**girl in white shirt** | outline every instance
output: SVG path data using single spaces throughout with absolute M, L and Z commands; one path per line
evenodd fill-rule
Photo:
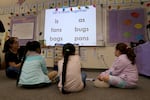
M 63 52 L 62 50 L 63 55 L 63 59 L 61 59 L 58 63 L 58 74 L 60 78 L 60 80 L 58 84 L 58 86 L 61 92 L 65 94 L 66 93 L 81 91 L 85 86 L 86 75 L 85 73 L 81 73 L 81 68 L 80 57 L 77 55 L 75 55 L 75 48 L 73 44 L 68 43 L 63 46 Z

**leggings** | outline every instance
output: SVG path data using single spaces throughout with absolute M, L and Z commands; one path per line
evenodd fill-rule
M 122 88 L 127 88 L 127 84 L 124 80 L 117 76 L 115 76 L 109 75 L 109 84 L 112 86 Z

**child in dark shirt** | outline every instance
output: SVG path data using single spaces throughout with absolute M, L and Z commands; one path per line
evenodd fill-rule
M 20 57 L 18 52 L 19 46 L 18 38 L 16 37 L 11 37 L 5 42 L 4 47 L 3 53 L 4 52 L 5 53 L 5 57 L 6 69 L 6 76 L 10 78 L 15 78 L 16 79 L 19 73 L 19 69 L 21 65 L 21 57 Z

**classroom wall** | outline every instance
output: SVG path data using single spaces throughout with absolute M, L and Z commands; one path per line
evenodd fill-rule
M 141 0 L 138 0 L 140 1 L 133 4 L 130 3 L 130 2 L 127 2 L 127 4 L 123 3 L 124 4 L 114 4 L 113 0 L 110 0 L 111 2 L 100 3 L 100 1 L 106 1 L 104 0 L 97 0 L 97 5 L 95 6 L 102 7 L 102 9 L 100 9 L 98 14 L 100 15 L 102 19 L 100 24 L 99 22 L 98 26 L 101 28 L 101 31 L 103 35 L 104 41 L 104 45 L 100 47 L 80 47 L 79 52 L 80 52 L 82 67 L 85 68 L 103 69 L 107 68 L 111 66 L 114 59 L 115 58 L 114 53 L 114 44 L 110 44 L 107 42 L 108 38 L 108 21 L 107 19 L 108 15 L 107 11 L 111 9 L 117 9 L 126 8 L 130 8 L 131 6 L 136 7 L 141 7 Z M 39 34 L 41 31 L 43 34 L 44 30 L 44 9 L 39 11 L 38 11 L 35 13 L 30 13 L 37 16 L 36 31 L 35 40 L 43 40 L 43 38 L 44 34 L 40 35 Z M 9 13 L 2 13 L 1 15 L 0 13 L 0 18 L 4 24 L 7 33 L 8 31 L 8 34 L 10 29 L 11 23 L 11 19 L 12 15 Z M 12 0 L 5 2 L 2 0 L 0 1 L 0 7 L 1 9 L 13 5 L 13 6 L 16 5 L 17 0 Z M 52 52 L 50 57 L 46 57 L 47 65 L 49 67 L 53 67 L 54 63 L 54 53 L 53 54 Z M 26 0 L 24 4 L 33 4 L 39 2 L 48 2 L 49 0 L 40 1 L 38 0 Z M 47 50 L 51 49 L 49 50 L 53 52 L 54 52 L 54 49 L 55 48 L 43 48 Z M 150 8 L 149 6 L 144 7 L 147 11 L 148 12 Z M 150 16 L 148 16 L 147 19 L 146 24 L 150 20 Z M 30 8 L 29 8 L 25 10 L 30 12 Z M 32 11 L 35 10 L 34 8 Z M 105 0 L 108 1 L 110 1 L 109 0 Z M 146 0 L 146 3 L 148 3 Z M 129 6 L 129 3 L 131 4 Z M 1 6 L 2 3 L 3 6 Z M 44 57 L 46 56 L 44 55 L 43 55 Z M 131 0 L 126 0 L 129 1 Z
M 97 9 L 97 15 L 99 22 L 97 24 L 98 27 L 100 31 L 99 31 L 101 35 L 102 36 L 103 36 L 104 41 L 101 42 L 102 46 L 100 47 L 80 47 L 79 52 L 80 52 L 82 68 L 102 69 L 106 69 L 111 66 L 114 59 L 115 58 L 114 53 L 114 45 L 108 45 L 103 42 L 107 40 L 107 34 L 104 34 L 107 32 L 107 28 L 106 26 L 107 22 L 106 18 L 107 20 L 107 13 L 106 9 L 101 9 L 99 4 L 97 7 L 98 11 Z M 44 11 L 41 11 L 38 15 L 38 20 L 39 18 L 38 23 L 39 21 L 38 27 L 38 31 L 40 32 L 44 32 Z M 51 60 L 55 58 L 48 58 L 45 60 L 50 61 L 51 61 L 51 63 L 49 62 L 48 66 L 50 67 L 53 66 L 53 62 L 55 61 Z M 43 34 L 38 38 L 41 39 L 42 40 L 44 36 L 44 34 Z M 103 55 L 103 58 L 101 58 L 101 55 Z M 56 54 L 52 55 L 55 56 L 55 55 Z M 108 46 L 103 46 L 106 45 Z M 37 36 L 38 37 L 38 33 Z M 50 60 L 47 60 L 48 59 Z

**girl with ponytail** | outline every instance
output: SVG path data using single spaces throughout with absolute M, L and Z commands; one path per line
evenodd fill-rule
M 116 45 L 115 52 L 115 56 L 117 57 L 114 62 L 112 66 L 112 67 L 98 75 L 97 79 L 94 83 L 96 87 L 107 87 L 112 86 L 122 88 L 135 88 L 137 85 L 138 77 L 138 73 L 137 68 L 135 64 L 135 58 L 136 56 L 132 48 L 130 48 L 124 43 L 119 43 Z
M 69 43 L 68 43 L 63 46 L 63 52 L 62 50 L 63 55 L 63 59 L 61 59 L 58 63 L 58 74 L 60 78 L 60 80 L 58 84 L 58 86 L 61 92 L 65 94 L 67 93 L 80 91 L 81 90 L 85 87 L 85 83 L 86 75 L 85 73 L 81 73 L 81 68 L 80 59 L 78 55 L 75 55 L 75 48 L 73 44 Z

